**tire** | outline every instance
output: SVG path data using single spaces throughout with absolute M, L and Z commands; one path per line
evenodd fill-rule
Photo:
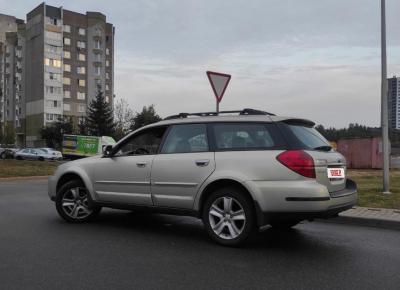
M 46 160 L 42 157 L 39 157 L 38 159 L 39 161 L 43 161 Z
M 2 154 L 1 152 L 0 159 L 6 160 L 4 159 L 6 159 L 6 155 L 4 151 Z
M 21 160 L 24 159 L 20 156 L 17 156 L 16 158 L 17 160 Z
M 58 191 L 56 195 L 55 203 L 58 214 L 65 220 L 69 222 L 78 223 L 86 222 L 91 220 L 95 218 L 99 213 L 101 211 L 101 207 L 95 206 L 89 207 L 90 199 L 90 195 L 86 189 L 82 181 L 78 180 L 73 180 L 64 184 Z
M 218 243 L 225 246 L 240 246 L 246 242 L 254 232 L 255 228 L 255 212 L 253 202 L 240 189 L 233 187 L 226 187 L 214 191 L 207 199 L 204 204 L 202 218 L 207 232 L 212 239 Z
M 282 221 L 274 221 L 270 222 L 270 226 L 274 229 L 279 230 L 288 230 L 295 226 L 302 221 L 300 220 L 284 220 Z

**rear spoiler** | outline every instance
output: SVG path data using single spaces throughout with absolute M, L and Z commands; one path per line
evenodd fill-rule
M 290 125 L 299 125 L 308 127 L 312 127 L 315 126 L 315 123 L 309 120 L 305 119 L 293 118 L 289 118 L 291 119 L 285 119 L 281 121 L 283 122 Z

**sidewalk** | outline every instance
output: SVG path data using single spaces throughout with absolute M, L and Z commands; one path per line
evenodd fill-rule
M 339 214 L 339 217 L 327 220 L 327 222 L 352 224 L 368 226 L 385 228 L 392 229 L 396 229 L 400 230 L 400 210 L 391 209 L 375 208 L 358 207 L 354 207 L 351 209 L 343 212 Z

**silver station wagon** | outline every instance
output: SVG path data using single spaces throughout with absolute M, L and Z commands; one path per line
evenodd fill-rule
M 213 113 L 182 113 L 144 127 L 128 135 L 112 147 L 107 145 L 103 155 L 72 161 L 59 166 L 54 175 L 49 180 L 49 195 L 61 217 L 70 222 L 86 222 L 98 215 L 102 207 L 133 210 L 146 209 L 153 212 L 195 216 L 201 218 L 210 237 L 221 244 L 233 246 L 241 244 L 262 226 L 269 225 L 278 229 L 288 229 L 303 220 L 334 217 L 340 212 L 352 207 L 357 202 L 357 188 L 355 183 L 346 177 L 346 160 L 341 154 L 333 150 L 328 141 L 313 128 L 314 123 L 309 120 L 278 116 L 262 111 L 251 109 Z

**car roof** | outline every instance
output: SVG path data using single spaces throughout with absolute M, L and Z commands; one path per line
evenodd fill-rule
M 260 113 L 252 114 L 240 114 L 219 115 L 216 113 L 193 113 L 195 114 L 181 113 L 164 119 L 158 122 L 147 125 L 140 128 L 128 134 L 116 143 L 122 143 L 122 142 L 138 132 L 150 128 L 159 126 L 163 126 L 178 124 L 203 123 L 233 122 L 262 122 L 269 123 L 287 121 L 292 121 L 296 123 L 304 124 L 308 126 L 314 126 L 315 123 L 307 119 L 293 117 L 281 116 L 277 116 L 273 114 L 262 111 L 259 111 L 251 109 L 243 109 L 246 110 L 251 110 Z M 232 112 L 244 112 L 242 111 L 229 111 Z

